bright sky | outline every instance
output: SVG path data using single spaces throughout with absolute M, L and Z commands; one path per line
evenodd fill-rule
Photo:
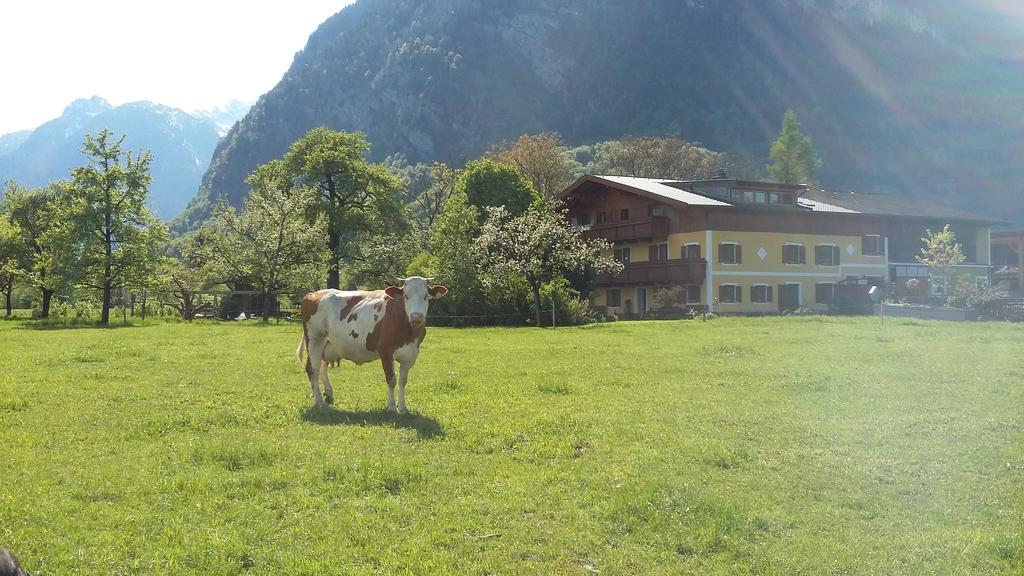
M 187 110 L 208 109 L 236 100 L 253 102 L 277 83 L 316 26 L 354 0 L 294 0 L 290 2 L 259 0 L 181 0 L 171 1 L 133 0 L 0 0 L 0 134 L 34 127 L 60 115 L 66 105 L 78 98 L 99 95 L 115 105 L 143 99 Z

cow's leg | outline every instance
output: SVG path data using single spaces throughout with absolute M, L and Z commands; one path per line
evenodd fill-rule
M 398 413 L 404 413 L 408 411 L 405 401 L 405 387 L 408 379 L 408 375 L 413 363 L 411 362 L 399 362 L 399 371 L 398 388 L 399 386 L 397 409 Z
M 328 369 L 330 365 L 326 361 L 322 361 L 321 366 L 321 378 L 323 389 L 325 402 L 328 404 L 333 404 L 333 389 L 329 377 L 329 371 Z
M 311 335 L 307 348 L 307 358 L 306 369 L 310 382 L 315 405 L 320 406 L 324 406 L 324 400 L 321 394 L 319 384 L 319 375 L 322 367 L 323 359 L 323 353 L 326 342 L 326 338 L 318 338 Z
M 388 398 L 386 408 L 389 411 L 396 411 L 395 400 L 395 386 L 396 382 L 393 357 L 389 355 L 381 355 L 381 360 L 388 388 Z

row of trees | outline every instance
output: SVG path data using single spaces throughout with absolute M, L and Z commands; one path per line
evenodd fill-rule
M 152 157 L 149 153 L 135 154 L 122 148 L 124 138 L 116 138 L 109 130 L 87 136 L 83 148 L 87 163 L 73 171 L 69 180 L 56 182 L 38 190 L 29 190 L 8 182 L 4 194 L 2 226 L 0 230 L 0 263 L 8 316 L 15 281 L 22 281 L 39 291 L 41 316 L 48 316 L 54 294 L 67 292 L 76 287 L 96 291 L 101 301 L 101 324 L 109 323 L 112 293 L 117 289 L 143 286 L 154 276 L 167 235 L 166 227 L 146 207 Z
M 540 326 L 542 308 L 560 303 L 568 321 L 586 320 L 587 308 L 578 301 L 594 274 L 617 269 L 617 263 L 600 255 L 607 245 L 583 240 L 569 225 L 556 194 L 582 172 L 677 178 L 708 178 L 733 169 L 745 177 L 757 177 L 750 164 L 675 137 L 632 137 L 569 149 L 556 133 L 529 135 L 493 146 L 484 156 L 458 168 L 439 163 L 409 166 L 400 156 L 376 165 L 366 160 L 371 146 L 362 134 L 316 128 L 294 143 L 283 156 L 258 167 L 246 180 L 252 191 L 240 210 L 222 204 L 204 228 L 187 236 L 168 239 L 166 227 L 146 209 L 151 155 L 125 150 L 124 140 L 107 131 L 85 138 L 85 164 L 71 172 L 71 178 L 33 191 L 8 182 L 0 219 L 0 285 L 10 311 L 15 284 L 33 287 L 40 317 L 48 316 L 54 294 L 64 301 L 98 298 L 103 325 L 109 322 L 113 294 L 141 291 L 190 319 L 196 314 L 200 294 L 219 285 L 259 292 L 262 297 L 264 320 L 273 313 L 279 296 L 320 288 L 380 287 L 401 273 L 435 277 L 450 287 L 450 297 L 436 304 L 436 313 L 467 321 L 519 323 L 528 316 Z

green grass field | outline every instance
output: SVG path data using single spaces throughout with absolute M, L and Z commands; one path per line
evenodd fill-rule
M 385 387 L 378 363 L 333 369 L 336 407 L 312 411 L 309 386 L 293 354 L 301 331 L 297 324 L 157 323 L 143 327 L 52 329 L 21 321 L 0 322 L 0 543 L 15 551 L 34 575 L 118 574 L 1024 574 L 1024 325 L 966 324 L 811 317 L 620 323 L 557 329 L 431 329 L 406 393 L 412 414 L 398 417 L 384 413 Z

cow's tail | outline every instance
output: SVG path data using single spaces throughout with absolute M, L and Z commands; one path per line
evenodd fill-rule
M 307 346 L 306 339 L 305 326 L 303 332 L 303 333 L 300 337 L 300 341 L 297 348 L 296 352 L 297 358 L 300 364 L 304 361 L 304 355 Z

